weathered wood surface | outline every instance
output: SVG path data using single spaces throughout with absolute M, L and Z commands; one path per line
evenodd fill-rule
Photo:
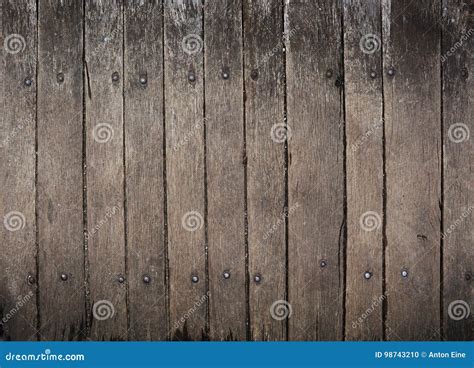
M 83 8 L 75 1 L 70 0 L 62 2 L 39 1 L 38 46 L 38 98 L 37 121 L 37 188 L 38 250 L 39 315 L 40 319 L 39 338 L 46 340 L 83 340 L 86 334 L 85 299 L 86 292 L 85 285 L 83 219 L 83 123 Z M 55 36 L 61 34 L 61 39 Z
M 285 202 L 284 78 L 284 57 L 282 37 L 283 25 L 283 11 L 280 0 L 267 0 L 258 2 L 246 0 L 243 5 L 243 24 L 245 50 L 244 54 L 246 145 L 247 183 L 249 281 L 249 300 L 250 338 L 256 340 L 286 340 L 286 319 L 281 320 L 273 318 L 271 311 L 273 303 L 286 301 L 286 287 Z
M 242 48 L 242 22 L 241 13 L 242 5 L 240 0 L 228 0 L 216 2 L 207 2 L 205 10 L 204 39 L 206 47 L 205 70 L 206 138 L 208 221 L 209 294 L 210 298 L 209 313 L 210 339 L 215 340 L 246 340 L 246 316 L 247 312 L 246 269 L 245 204 L 244 145 Z
M 419 340 L 440 338 L 440 275 L 441 173 L 442 163 L 441 158 L 440 59 L 440 4 L 429 0 L 417 1 L 404 0 L 400 1 L 385 1 L 383 5 L 384 97 L 386 176 L 386 290 L 387 294 L 386 338 L 390 340 Z
M 292 0 L 205 0 L 21 1 L 5 0 L 2 5 L 0 167 L 0 339 L 5 340 L 464 340 L 472 339 L 473 278 L 472 97 L 472 12 L 467 1 L 355 0 L 328 1 Z
M 206 339 L 208 334 L 208 325 L 207 316 L 208 302 L 206 241 L 205 164 L 205 148 L 204 143 L 205 127 L 204 112 L 203 25 L 203 11 L 201 1 L 195 0 L 165 0 L 164 5 L 164 43 L 165 60 L 164 69 L 165 87 L 166 164 L 168 237 L 170 325 L 171 339 L 186 340 Z
M 344 4 L 344 51 L 345 93 L 347 203 L 347 247 L 346 260 L 347 268 L 345 336 L 347 340 L 383 340 L 383 302 L 385 298 L 383 287 L 383 186 L 383 104 L 382 83 L 380 1 L 346 0 Z M 372 273 L 369 280 L 363 276 L 368 272 Z
M 293 308 L 293 315 L 289 320 L 289 340 L 337 340 L 343 338 L 344 271 L 345 236 L 346 228 L 344 191 L 344 111 L 342 82 L 343 76 L 341 41 L 341 7 L 339 2 L 288 0 L 285 32 L 288 40 L 287 65 L 288 124 L 290 128 L 288 173 L 289 209 L 293 211 L 289 216 L 288 244 L 289 264 L 288 278 L 289 300 Z
M 442 231 L 443 251 L 443 273 L 442 296 L 443 300 L 442 319 L 444 330 L 444 335 L 447 340 L 473 340 L 474 323 L 472 319 L 474 294 L 473 280 L 474 264 L 473 246 L 474 242 L 474 193 L 472 185 L 473 181 L 473 139 L 474 127 L 472 123 L 473 109 L 472 101 L 473 96 L 472 70 L 472 49 L 467 49 L 466 44 L 474 34 L 472 18 L 469 22 L 468 3 L 449 0 L 445 2 L 443 10 L 442 49 L 441 63 L 443 82 L 443 110 L 444 184 L 443 227 Z M 467 315 L 470 307 L 470 319 Z
M 123 96 L 123 78 L 113 81 L 113 73 L 123 74 L 123 22 L 122 3 L 117 0 L 105 2 L 93 0 L 85 3 L 85 83 L 86 145 L 85 150 L 86 164 L 87 245 L 88 265 L 89 309 L 90 337 L 94 340 L 124 340 L 128 339 L 127 322 L 127 307 L 126 303 L 127 283 L 119 283 L 119 277 L 125 275 L 124 183 Z
M 1 221 L 0 238 L 0 340 L 34 340 L 37 336 L 37 266 L 36 262 L 37 250 L 36 244 L 35 191 L 35 137 L 36 115 L 36 62 L 37 48 L 36 39 L 37 13 L 35 1 L 19 2 L 13 0 L 3 2 L 1 15 L 2 29 L 2 58 L 0 66 L 0 83 L 2 87 L 1 101 L 0 150 L 0 217 Z M 28 283 L 28 277 L 34 278 L 34 283 Z
M 135 0 L 127 0 L 124 15 L 124 65 L 125 131 L 126 210 L 127 258 L 129 336 L 130 340 L 163 340 L 168 338 L 167 309 L 165 223 L 164 212 L 164 170 L 163 153 L 164 147 L 163 90 L 162 6 L 161 1 L 142 2 Z M 146 86 L 139 83 L 142 75 L 147 75 Z M 150 277 L 150 282 L 146 283 L 144 277 Z M 155 316 L 151 321 L 147 316 Z

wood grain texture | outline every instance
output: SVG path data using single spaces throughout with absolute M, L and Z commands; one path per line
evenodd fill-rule
M 289 340 L 337 340 L 343 337 L 345 219 L 344 208 L 344 140 L 343 91 L 338 80 L 342 79 L 341 16 L 340 4 L 336 2 L 288 0 L 285 31 L 288 35 L 287 71 L 288 122 L 292 133 L 289 142 L 289 208 L 300 205 L 289 217 L 289 301 L 293 308 L 293 315 L 289 320 Z M 327 77 L 327 70 L 332 70 L 331 78 Z M 324 260 L 325 266 L 320 266 Z
M 35 340 L 37 325 L 37 284 L 28 284 L 28 276 L 37 278 L 35 234 L 36 229 L 35 210 L 35 172 L 36 80 L 36 39 L 37 19 L 36 2 L 32 1 L 17 2 L 12 0 L 2 2 L 1 18 L 2 44 L 2 52 L 0 68 L 0 83 L 2 87 L 1 99 L 0 152 L 0 216 L 1 220 L 0 237 L 0 320 L 0 340 Z M 33 82 L 29 87 L 25 83 L 26 78 Z
M 387 245 L 386 254 L 386 286 L 387 294 L 386 338 L 390 340 L 419 340 L 440 338 L 440 245 L 441 157 L 440 64 L 440 37 L 439 25 L 440 5 L 438 1 L 387 1 L 383 2 L 383 26 L 385 121 L 385 147 L 387 183 L 386 228 Z M 391 67 L 395 70 L 393 77 L 386 73 Z M 401 275 L 402 269 L 408 271 L 408 278 Z
M 448 340 L 472 340 L 474 328 L 473 316 L 474 308 L 474 288 L 472 284 L 474 261 L 473 247 L 474 241 L 474 194 L 472 185 L 474 181 L 473 144 L 474 127 L 472 122 L 473 110 L 472 101 L 473 97 L 472 64 L 473 42 L 469 39 L 474 36 L 472 14 L 467 1 L 459 1 L 445 0 L 443 4 L 443 38 L 442 42 L 443 102 L 444 173 L 443 242 L 443 310 L 444 338 Z M 467 316 L 466 303 L 470 309 L 470 316 Z
M 130 340 L 162 340 L 168 337 L 165 262 L 165 237 L 163 159 L 163 78 L 162 17 L 160 1 L 143 2 L 134 0 L 127 0 L 125 10 L 125 132 L 127 228 L 127 255 L 129 295 Z M 144 87 L 139 80 L 141 75 L 147 75 L 147 83 Z M 148 284 L 143 281 L 146 276 L 152 279 Z
M 196 0 L 166 0 L 164 4 L 165 48 L 165 113 L 166 135 L 166 160 L 168 232 L 170 320 L 171 338 L 178 340 L 196 340 L 207 339 L 207 310 L 208 292 L 206 283 L 205 204 L 205 177 L 204 138 L 205 130 L 203 118 L 203 26 L 201 1 Z M 194 75 L 195 81 L 190 81 L 190 75 Z M 192 277 L 198 277 L 197 282 L 192 281 Z
M 85 27 L 86 89 L 85 93 L 86 123 L 87 195 L 87 212 L 90 306 L 90 337 L 94 340 L 124 340 L 128 338 L 127 327 L 126 284 L 118 281 L 119 276 L 125 274 L 124 188 L 123 123 L 123 82 L 121 78 L 116 83 L 111 79 L 114 72 L 123 73 L 123 25 L 122 2 L 117 0 L 105 2 L 96 0 L 86 1 Z
M 219 2 L 207 2 L 204 15 L 205 23 L 204 35 L 206 48 L 205 59 L 206 132 L 207 168 L 209 282 L 210 296 L 210 339 L 215 340 L 246 340 L 246 274 L 245 259 L 246 255 L 245 232 L 245 181 L 243 157 L 244 153 L 242 50 L 242 4 L 240 0 L 228 0 Z M 225 278 L 224 273 L 228 273 L 229 277 Z
M 38 118 L 38 154 L 37 179 L 38 201 L 37 208 L 39 249 L 40 325 L 39 338 L 46 340 L 79 340 L 85 338 L 85 290 L 83 226 L 82 135 L 83 65 L 82 61 L 83 45 L 83 18 L 82 5 L 72 0 L 61 2 L 39 1 Z M 61 275 L 67 276 L 67 280 L 62 280 Z
M 344 5 L 344 58 L 346 129 L 347 201 L 348 234 L 347 239 L 346 315 L 345 336 L 347 340 L 383 340 L 383 302 L 385 298 L 383 291 L 383 130 L 381 47 L 381 17 L 380 1 L 345 0 Z M 368 280 L 364 278 L 365 272 L 372 272 L 372 277 Z
M 245 119 L 246 123 L 248 232 L 249 267 L 250 339 L 255 340 L 286 340 L 286 320 L 272 319 L 271 308 L 274 302 L 286 300 L 286 256 L 285 233 L 285 143 L 272 140 L 272 129 L 276 123 L 279 129 L 284 122 L 284 47 L 281 36 L 283 29 L 283 18 L 281 2 L 276 0 L 268 0 L 256 2 L 246 0 L 244 4 L 245 84 Z M 260 276 L 261 282 L 254 281 L 256 276 Z

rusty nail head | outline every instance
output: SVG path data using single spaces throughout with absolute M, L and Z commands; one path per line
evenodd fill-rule
M 29 87 L 30 86 L 32 85 L 32 81 L 29 77 L 24 80 L 24 84 Z
M 372 70 L 370 73 L 370 77 L 373 79 L 375 79 L 377 75 L 375 71 Z
M 230 277 L 230 272 L 226 270 L 226 271 L 223 272 L 223 275 L 224 279 L 229 279 Z
M 36 279 L 35 276 L 34 276 L 30 274 L 27 277 L 27 282 L 30 284 L 34 284 L 36 283 Z
M 188 75 L 188 79 L 190 82 L 194 82 L 196 79 L 196 77 L 194 73 L 192 72 L 191 71 Z
M 146 284 L 149 284 L 151 281 L 151 277 L 147 275 L 146 274 L 143 278 L 143 282 Z
M 368 271 L 367 270 L 364 274 L 364 278 L 368 280 L 369 279 L 372 277 L 372 273 Z
M 332 69 L 328 69 L 326 73 L 326 77 L 329 78 L 331 78 L 333 75 L 333 71 Z
M 392 67 L 390 67 L 387 72 L 389 76 L 394 76 L 395 74 L 395 69 Z
M 116 82 L 117 81 L 119 80 L 119 74 L 118 72 L 114 72 L 112 75 L 112 81 Z
M 193 275 L 191 279 L 193 283 L 197 283 L 199 281 L 199 277 L 197 275 Z
M 257 80 L 259 75 L 258 69 L 253 69 L 251 72 L 250 76 L 252 80 Z
M 408 278 L 408 270 L 404 269 L 401 271 L 401 276 L 406 278 L 407 276 Z
M 321 260 L 320 263 L 320 267 L 323 268 L 327 266 L 327 261 L 325 260 Z
M 121 275 L 119 275 L 118 280 L 119 283 L 124 283 L 125 281 L 125 277 Z
M 142 75 L 144 74 L 140 75 L 139 80 L 139 81 L 141 85 L 146 85 L 147 83 L 147 79 L 146 75 Z
M 62 281 L 67 281 L 68 279 L 68 275 L 64 273 L 60 275 L 60 277 Z
M 254 277 L 254 280 L 257 284 L 261 282 L 262 278 L 260 274 L 256 274 Z
M 60 83 L 64 82 L 64 74 L 61 72 L 57 74 L 57 82 Z

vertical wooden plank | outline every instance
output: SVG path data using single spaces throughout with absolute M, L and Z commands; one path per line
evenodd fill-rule
M 38 163 L 37 172 L 38 194 L 39 279 L 40 313 L 40 338 L 47 340 L 70 340 L 83 339 L 85 335 L 85 310 L 83 222 L 83 182 L 82 178 L 83 128 L 82 120 L 83 82 L 83 13 L 82 4 L 72 0 L 66 1 L 39 1 L 39 14 L 38 129 Z
M 474 32 L 469 18 L 468 2 L 443 0 L 443 46 L 441 59 L 443 75 L 443 122 L 444 154 L 444 210 L 442 239 L 444 239 L 443 256 L 443 311 L 444 337 L 448 340 L 472 340 L 473 335 L 474 291 L 472 285 L 474 257 L 472 249 L 474 242 L 474 194 L 472 184 L 474 179 L 473 172 L 473 126 L 472 121 L 473 109 L 472 105 L 473 91 L 472 77 L 468 75 L 472 68 L 472 39 Z
M 440 205 L 441 161 L 440 60 L 439 1 L 422 0 L 414 2 L 410 0 L 393 1 L 384 0 L 383 11 L 384 87 L 386 179 L 386 235 L 387 239 L 386 260 L 386 285 L 387 293 L 386 337 L 390 340 L 421 340 L 433 338 L 439 333 L 440 305 Z M 406 270 L 406 278 L 401 274 Z
M 122 2 L 118 0 L 110 1 L 88 0 L 86 4 L 86 27 L 85 31 L 86 53 L 86 121 L 87 199 L 88 253 L 89 266 L 90 308 L 91 338 L 95 340 L 120 340 L 127 339 L 126 283 L 121 283 L 119 277 L 125 275 L 124 199 L 123 136 L 123 80 L 113 81 L 113 73 L 123 74 L 123 33 Z
M 286 294 L 286 268 L 285 221 L 281 222 L 285 212 L 285 161 L 284 96 L 284 46 L 282 40 L 283 23 L 282 2 L 277 0 L 253 1 L 246 0 L 244 4 L 245 84 L 246 88 L 245 109 L 247 155 L 248 225 L 249 271 L 250 282 L 249 291 L 251 340 L 286 340 L 286 319 L 280 319 L 279 313 L 272 317 L 272 304 L 285 308 Z
M 383 128 L 382 93 L 381 44 L 381 9 L 379 0 L 364 1 L 360 0 L 344 0 L 344 64 L 346 128 L 347 200 L 347 260 L 346 313 L 345 336 L 347 340 L 383 340 L 383 302 L 385 298 L 382 288 L 383 276 Z M 363 276 L 368 272 L 372 273 L 369 280 Z
M 173 339 L 186 340 L 207 339 L 207 305 L 205 235 L 205 202 L 204 139 L 205 129 L 203 119 L 203 62 L 202 5 L 200 0 L 166 0 L 164 4 L 165 50 L 165 113 L 166 135 L 166 163 L 168 226 L 168 240 L 170 297 L 170 317 L 171 335 Z
M 244 149 L 242 55 L 242 34 L 241 1 L 229 0 L 217 2 L 209 1 L 205 9 L 205 73 L 207 166 L 208 206 L 208 218 L 210 313 L 210 339 L 215 340 L 246 340 L 246 274 L 245 259 L 246 255 L 245 232 L 245 190 L 243 157 Z
M 300 28 L 289 38 L 287 59 L 288 123 L 291 128 L 292 136 L 289 142 L 289 208 L 298 203 L 302 206 L 289 217 L 289 300 L 293 307 L 293 315 L 289 322 L 290 340 L 340 340 L 343 335 L 344 256 L 345 236 L 344 193 L 344 140 L 343 97 L 340 79 L 342 74 L 341 51 L 341 13 L 340 4 L 336 2 L 318 1 L 290 0 L 287 5 L 288 13 L 286 28 L 288 35 L 292 29 Z
M 2 109 L 0 131 L 0 185 L 1 189 L 0 200 L 1 227 L 0 236 L 0 326 L 0 340 L 36 340 L 37 315 L 36 290 L 36 256 L 35 233 L 36 229 L 35 210 L 35 141 L 36 111 L 36 17 L 37 13 L 35 1 L 19 2 L 12 0 L 2 2 L 1 17 L 1 29 L 2 61 L 0 66 L 1 102 Z
M 161 1 L 144 2 L 137 0 L 128 0 L 125 10 L 125 129 L 127 228 L 127 252 L 129 295 L 130 340 L 166 340 L 168 332 L 167 319 L 165 264 L 163 154 L 163 71 L 162 24 Z M 140 83 L 140 75 L 147 75 L 147 84 Z M 151 279 L 147 284 L 146 276 Z

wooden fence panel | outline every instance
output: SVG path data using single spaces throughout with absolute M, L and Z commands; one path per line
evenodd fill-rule
M 390 340 L 410 340 L 439 339 L 440 301 L 440 202 L 441 168 L 440 59 L 439 2 L 425 0 L 413 2 L 409 0 L 387 1 L 383 5 L 384 92 L 386 177 L 387 185 L 386 220 L 387 224 L 386 275 L 387 306 L 386 327 L 386 337 Z
M 443 110 L 444 169 L 443 246 L 443 310 L 442 319 L 444 326 L 444 335 L 447 340 L 473 340 L 474 289 L 472 285 L 474 257 L 472 250 L 474 242 L 474 194 L 472 185 L 474 181 L 473 170 L 473 126 L 472 122 L 473 110 L 472 104 L 473 94 L 473 83 L 469 73 L 472 68 L 472 47 L 469 49 L 469 40 L 474 34 L 472 24 L 462 2 L 449 0 L 444 3 L 443 16 L 443 44 L 441 60 L 443 75 Z
M 142 2 L 137 0 L 127 0 L 124 14 L 125 52 L 124 60 L 125 102 L 125 121 L 126 195 L 127 270 L 129 289 L 128 301 L 130 326 L 129 338 L 133 340 L 162 340 L 168 338 L 167 311 L 166 264 L 164 202 L 163 130 L 164 126 L 163 111 L 163 86 L 162 9 L 161 1 Z M 144 75 L 148 79 L 144 84 L 139 81 Z
M 38 220 L 40 323 L 39 338 L 46 340 L 73 340 L 86 338 L 85 298 L 84 244 L 83 225 L 83 91 L 82 87 L 83 81 L 83 10 L 81 4 L 73 0 L 63 2 L 39 1 L 38 85 L 37 148 L 38 153 L 37 176 L 37 188 L 38 192 L 37 213 Z
M 18 2 L 13 0 L 2 2 L 1 22 L 2 28 L 2 58 L 0 66 L 0 83 L 2 87 L 1 101 L 0 150 L 0 217 L 1 221 L 0 242 L 0 314 L 0 340 L 35 340 L 37 336 L 37 269 L 36 262 L 37 250 L 35 242 L 36 233 L 35 204 L 35 164 L 36 90 L 36 47 L 37 13 L 35 1 Z M 21 309 L 16 308 L 19 302 L 23 305 Z
M 242 0 L 228 0 L 216 2 L 208 2 L 204 12 L 205 26 L 205 93 L 207 180 L 208 218 L 209 285 L 210 297 L 210 339 L 215 340 L 245 340 L 247 336 L 246 317 L 247 309 L 246 276 L 245 199 L 244 144 L 242 53 Z
M 178 340 L 193 340 L 207 338 L 208 333 L 207 312 L 208 296 L 206 266 L 206 242 L 205 233 L 206 227 L 204 134 L 205 134 L 203 87 L 204 72 L 203 67 L 203 25 L 201 0 L 187 0 L 183 1 L 165 0 L 164 15 L 165 95 L 166 155 L 169 272 L 171 338 Z
M 347 256 L 346 316 L 345 337 L 349 340 L 383 340 L 383 302 L 385 298 L 383 290 L 383 117 L 381 51 L 381 16 L 380 1 L 346 0 L 344 4 L 344 37 L 345 105 L 347 172 L 347 218 L 348 223 Z
M 119 280 L 125 273 L 124 189 L 123 118 L 123 80 L 114 81 L 114 73 L 123 74 L 123 24 L 122 3 L 116 0 L 105 2 L 93 0 L 86 1 L 85 14 L 85 48 L 86 78 L 85 85 L 87 184 L 87 228 L 90 300 L 90 307 L 91 338 L 95 340 L 123 340 L 128 338 L 127 328 L 126 283 Z
M 248 244 L 249 254 L 249 290 L 250 338 L 254 340 L 286 340 L 286 321 L 276 314 L 274 319 L 271 312 L 273 306 L 286 308 L 286 274 L 285 213 L 285 139 L 280 134 L 284 129 L 284 47 L 281 36 L 283 29 L 283 17 L 281 1 L 273 0 L 263 0 L 258 2 L 246 0 L 244 4 L 243 22 L 245 51 L 245 110 L 247 161 Z
M 328 340 L 341 339 L 343 335 L 344 277 L 344 256 L 346 225 L 344 199 L 345 188 L 344 165 L 344 114 L 342 79 L 343 69 L 341 43 L 341 11 L 339 2 L 290 0 L 287 6 L 287 21 L 285 32 L 288 39 L 287 62 L 287 85 L 289 138 L 289 210 L 295 209 L 289 216 L 288 250 L 289 256 L 289 300 L 294 312 L 289 321 L 289 340 Z

